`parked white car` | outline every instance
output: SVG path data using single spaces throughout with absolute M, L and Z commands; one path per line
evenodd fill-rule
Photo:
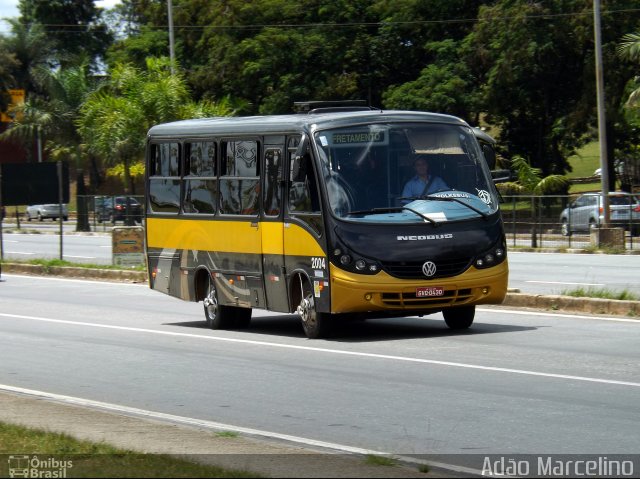
M 562 235 L 568 236 L 573 232 L 587 232 L 592 228 L 600 226 L 603 222 L 604 214 L 602 195 L 598 193 L 587 193 L 580 196 L 562 211 L 560 218 Z M 640 231 L 640 200 L 638 196 L 622 192 L 609 192 L 609 202 L 610 222 L 612 226 L 624 228 L 631 231 L 633 235 L 638 235 Z
M 30 221 L 35 218 L 42 222 L 46 218 L 50 218 L 54 220 L 58 219 L 61 215 L 60 204 L 43 204 L 41 205 L 32 205 L 27 207 L 26 212 L 26 217 L 28 221 Z M 68 208 L 66 204 L 62 204 L 62 215 L 64 221 L 68 220 Z

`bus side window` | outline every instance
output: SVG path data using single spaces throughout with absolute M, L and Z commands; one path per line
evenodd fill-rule
M 259 188 L 259 163 L 258 159 L 259 145 L 257 141 L 249 140 L 222 142 L 222 157 L 224 164 L 220 179 L 220 211 L 224 214 L 246 215 L 255 216 L 258 212 Z
M 292 176 L 290 184 L 289 199 L 289 210 L 293 212 L 320 212 L 320 204 L 318 196 L 316 182 L 310 155 L 307 151 L 303 156 L 291 158 L 291 170 Z
M 282 191 L 280 180 L 282 173 L 282 148 L 268 148 L 265 152 L 265 160 L 264 197 L 263 202 L 265 215 L 270 216 L 276 216 L 280 215 Z
M 174 213 L 178 213 L 180 202 L 180 144 L 176 142 L 170 143 L 161 143 L 152 145 L 152 159 L 153 157 L 151 176 L 149 180 L 149 206 L 152 212 Z
M 184 167 L 186 174 L 184 178 L 183 197 L 183 201 L 182 205 L 184 213 L 214 214 L 216 211 L 216 206 L 218 183 L 216 177 L 216 143 L 212 141 L 206 141 L 204 142 L 192 142 L 184 144 L 184 149 L 185 163 Z

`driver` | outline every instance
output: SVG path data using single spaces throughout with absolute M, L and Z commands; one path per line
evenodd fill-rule
M 424 155 L 417 155 L 414 161 L 414 167 L 416 175 L 408 181 L 405 185 L 402 193 L 402 197 L 409 198 L 414 198 L 428 195 L 443 190 L 450 190 L 449 186 L 438 175 L 429 175 L 429 166 L 427 157 Z M 404 205 L 412 200 L 403 200 Z

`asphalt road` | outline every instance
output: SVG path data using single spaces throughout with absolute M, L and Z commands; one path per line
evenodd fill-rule
M 633 454 L 640 450 L 640 347 L 640 322 L 622 319 L 609 320 L 494 308 L 480 308 L 472 330 L 455 333 L 446 328 L 440 316 L 347 323 L 339 328 L 333 340 L 307 340 L 295 316 L 256 313 L 250 329 L 240 332 L 205 330 L 201 304 L 186 303 L 149 290 L 144 286 L 4 275 L 0 287 L 0 384 L 65 395 L 332 443 L 398 454 L 575 454 L 580 453 Z

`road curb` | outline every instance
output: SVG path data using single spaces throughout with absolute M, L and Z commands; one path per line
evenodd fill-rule
M 629 317 L 640 320 L 640 301 L 634 301 L 592 298 L 584 298 L 556 295 L 535 295 L 509 291 L 502 305 L 506 306 L 558 311 L 575 312 Z M 86 279 L 140 283 L 147 283 L 147 273 L 143 271 L 117 270 L 60 266 L 49 266 L 14 263 L 4 263 L 1 270 L 7 273 L 11 273 L 46 276 L 57 276 Z
M 73 267 L 63 266 L 50 266 L 14 263 L 2 263 L 2 271 L 6 273 L 11 273 L 44 276 L 58 276 L 85 279 L 92 279 L 112 281 L 135 282 L 147 282 L 147 273 L 143 271 L 123 270 L 114 270 L 94 268 Z
M 556 295 L 536 295 L 520 293 L 508 293 L 502 306 L 523 307 L 548 310 L 586 313 L 593 314 L 601 314 L 617 316 L 624 316 L 640 320 L 640 301 L 634 301 L 594 298 L 585 298 Z

